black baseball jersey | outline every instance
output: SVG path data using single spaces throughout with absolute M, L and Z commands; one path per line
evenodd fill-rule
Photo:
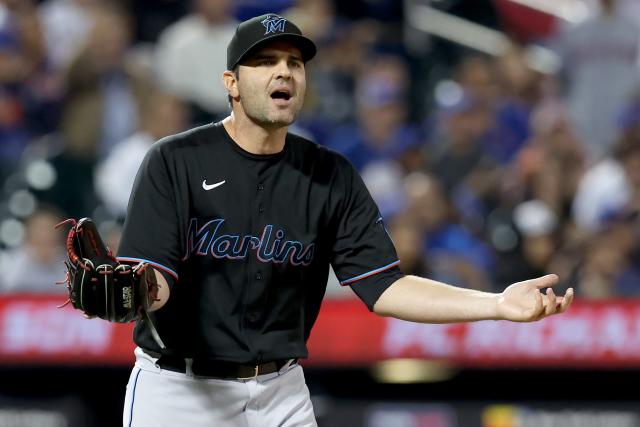
M 393 244 L 386 231 L 378 210 L 360 177 L 348 161 L 338 154 L 293 134 L 287 134 L 284 150 L 274 155 L 254 155 L 237 145 L 219 122 L 166 138 L 153 145 L 141 165 L 130 200 L 118 258 L 126 262 L 146 261 L 163 273 L 172 290 L 167 305 L 150 315 L 167 348 L 164 353 L 190 357 L 200 357 L 244 363 L 307 357 L 306 342 L 317 316 L 326 287 L 330 263 L 342 285 L 349 285 L 370 309 L 385 289 L 402 276 Z M 133 338 L 140 347 L 160 352 L 144 321 L 138 321 Z

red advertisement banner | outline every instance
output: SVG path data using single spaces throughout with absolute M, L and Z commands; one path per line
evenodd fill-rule
M 394 358 L 422 358 L 446 360 L 462 366 L 475 367 L 531 367 L 640 368 L 640 299 L 633 300 L 601 301 L 596 302 L 576 301 L 568 312 L 532 323 L 517 323 L 502 321 L 485 321 L 461 324 L 417 324 L 390 318 L 381 318 L 369 312 L 357 301 L 333 301 L 325 303 L 309 344 L 312 363 L 329 364 L 363 364 Z
M 309 341 L 310 359 L 304 364 L 318 366 L 364 366 L 378 361 L 396 358 L 421 358 L 445 360 L 465 367 L 531 367 L 640 368 L 640 300 L 592 302 L 577 301 L 568 312 L 533 323 L 515 323 L 500 321 L 487 321 L 463 324 L 431 325 L 416 324 L 374 315 L 358 300 L 326 300 Z M 80 312 L 69 307 L 56 308 L 65 301 L 59 296 L 24 295 L 0 297 L 0 364 L 56 364 L 129 365 L 133 362 L 132 324 L 113 324 L 97 319 L 86 320 Z
M 0 364 L 53 364 L 132 365 L 134 360 L 132 336 L 133 324 L 116 324 L 97 319 L 87 319 L 78 311 L 69 306 L 62 308 L 56 308 L 65 302 L 65 297 L 41 295 L 23 295 L 17 296 L 0 297 Z

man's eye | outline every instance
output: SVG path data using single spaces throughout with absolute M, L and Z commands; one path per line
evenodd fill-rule
M 258 64 L 268 66 L 276 64 L 275 63 L 275 61 L 270 59 L 264 59 L 258 62 L 260 63 Z
M 301 67 L 302 64 L 298 61 L 290 61 L 289 64 L 289 66 L 293 68 L 297 68 Z

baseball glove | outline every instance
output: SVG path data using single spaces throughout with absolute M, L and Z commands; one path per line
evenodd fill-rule
M 104 243 L 93 221 L 89 218 L 83 218 L 78 221 L 71 219 L 65 220 L 56 226 L 71 224 L 66 241 L 68 260 L 64 262 L 67 268 L 66 279 L 56 283 L 66 284 L 69 292 L 69 299 L 63 306 L 71 303 L 73 307 L 82 311 L 88 317 L 98 317 L 113 322 L 123 323 L 136 320 L 146 315 L 146 311 L 157 297 L 157 285 L 154 274 L 147 274 L 147 263 L 140 263 L 134 266 L 119 263 Z

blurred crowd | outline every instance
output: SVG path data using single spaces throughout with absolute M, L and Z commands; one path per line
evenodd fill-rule
M 64 231 L 53 227 L 64 218 L 91 216 L 115 251 L 136 171 L 147 149 L 159 138 L 227 116 L 230 108 L 219 76 L 225 71 L 226 46 L 239 20 L 271 10 L 289 18 L 319 45 L 319 54 L 307 67 L 308 94 L 304 109 L 292 131 L 344 154 L 358 169 L 379 206 L 399 254 L 403 271 L 474 289 L 500 291 L 510 283 L 549 272 L 557 273 L 565 287 L 573 286 L 581 298 L 640 296 L 640 80 L 639 67 L 640 17 L 620 9 L 613 0 L 591 1 L 591 14 L 579 22 L 562 24 L 545 40 L 512 39 L 507 49 L 495 56 L 425 38 L 425 49 L 408 49 L 402 3 L 393 0 L 341 2 L 330 0 L 280 0 L 267 3 L 247 0 L 140 1 L 78 0 L 1 0 L 0 13 L 0 292 L 65 292 L 52 284 L 63 277 Z M 525 46 L 532 41 L 546 46 L 558 56 L 561 65 L 554 73 L 537 71 Z

